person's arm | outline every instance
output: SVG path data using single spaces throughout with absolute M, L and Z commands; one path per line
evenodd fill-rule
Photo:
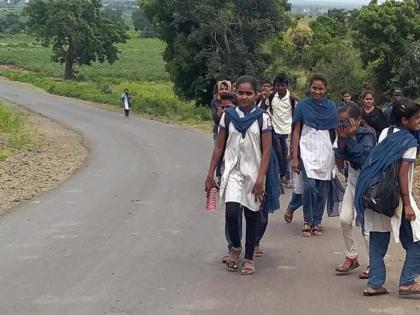
M 381 131 L 389 126 L 388 121 L 385 116 L 381 110 L 377 108 L 378 115 L 376 123 L 377 125 L 377 129 Z
M 336 133 L 338 137 L 337 138 L 337 148 L 334 148 L 334 151 L 336 163 L 340 170 L 344 168 L 344 161 L 346 160 L 347 156 L 347 146 L 348 132 L 348 128 L 344 126 L 340 126 L 337 130 Z
M 413 221 L 417 218 L 416 217 L 415 213 L 411 205 L 410 199 L 409 184 L 409 178 L 408 178 L 410 166 L 412 162 L 405 161 L 403 160 L 400 165 L 399 176 L 399 180 L 401 196 L 402 197 L 405 216 L 406 220 Z
M 227 131 L 226 128 L 221 127 L 217 137 L 217 139 L 212 156 L 211 160 L 207 177 L 205 181 L 205 189 L 208 193 L 210 189 L 214 187 L 218 187 L 214 179 L 214 175 L 217 165 L 223 154 L 228 133 L 228 129 Z
M 300 154 L 300 140 L 302 127 L 302 123 L 298 121 L 294 125 L 292 136 L 292 146 L 291 150 L 292 156 L 292 170 L 297 173 L 301 172 L 300 171 L 300 160 L 299 162 Z
M 268 169 L 272 147 L 272 139 L 271 128 L 269 131 L 263 132 L 262 139 L 262 153 L 260 166 L 258 175 L 253 191 L 256 199 L 258 198 L 261 202 L 264 198 L 265 192 L 264 184 L 264 180 Z
M 372 134 L 367 134 L 362 138 L 360 142 L 358 142 L 352 138 L 348 139 L 347 144 L 347 159 L 352 165 L 356 169 L 361 169 L 370 153 L 371 150 L 375 147 L 376 143 L 375 136 Z

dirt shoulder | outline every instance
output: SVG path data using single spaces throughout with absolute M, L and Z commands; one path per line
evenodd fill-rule
M 0 160 L 0 214 L 4 213 L 11 208 L 26 200 L 30 200 L 41 193 L 52 189 L 65 180 L 77 170 L 83 163 L 87 156 L 87 151 L 82 144 L 82 136 L 74 131 L 65 128 L 53 121 L 18 107 L 15 109 L 24 120 L 26 127 L 30 130 L 35 143 L 31 148 L 20 149 L 12 151 L 12 156 L 4 160 Z

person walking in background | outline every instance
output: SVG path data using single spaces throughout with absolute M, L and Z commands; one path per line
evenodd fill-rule
M 264 182 L 270 161 L 271 147 L 271 121 L 269 115 L 255 106 L 258 88 L 258 82 L 255 78 L 248 76 L 242 76 L 236 82 L 236 94 L 239 103 L 238 107 L 228 109 L 222 116 L 220 123 L 220 130 L 212 157 L 205 185 L 205 189 L 208 193 L 212 187 L 218 187 L 213 177 L 218 162 L 224 153 L 224 167 L 220 189 L 221 203 L 226 203 L 226 223 L 228 227 L 228 234 L 233 245 L 229 253 L 226 263 L 228 270 L 234 271 L 238 269 L 241 251 L 241 236 L 239 222 L 242 210 L 246 219 L 246 233 L 245 254 L 241 274 L 250 275 L 255 273 L 255 266 L 253 258 L 259 225 L 259 213 L 262 201 L 266 198 L 266 194 Z
M 304 217 L 304 226 L 302 230 L 302 236 L 306 237 L 322 235 L 320 227 L 329 192 L 335 164 L 334 154 L 332 144 L 332 139 L 330 132 L 334 131 L 339 125 L 338 112 L 335 104 L 326 98 L 327 80 L 324 75 L 316 74 L 311 77 L 310 82 L 311 98 L 303 100 L 296 108 L 293 118 L 292 161 L 292 170 L 297 173 L 302 172 L 303 176 L 304 189 L 302 197 Z
M 366 91 L 362 93 L 361 98 L 363 107 L 362 116 L 367 125 L 371 126 L 375 131 L 378 138 L 382 131 L 388 126 L 388 122 L 385 116 L 380 109 L 375 106 L 375 96 L 374 92 L 370 91 Z
M 347 185 L 344 196 L 340 216 L 340 221 L 344 240 L 346 248 L 346 257 L 344 262 L 335 268 L 336 274 L 346 274 L 359 267 L 358 254 L 354 237 L 354 231 L 353 226 L 356 220 L 354 202 L 354 198 L 356 183 L 361 169 L 373 147 L 376 145 L 376 134 L 371 129 L 361 127 L 362 115 L 360 107 L 356 104 L 351 102 L 346 102 L 348 103 L 338 108 L 339 114 L 340 125 L 337 131 L 338 136 L 335 151 L 336 162 L 338 166 L 343 166 L 345 161 L 349 161 L 349 167 Z M 358 276 L 362 279 L 367 279 L 369 270 L 368 268 Z M 368 249 L 369 234 L 365 232 L 363 234 L 365 241 L 367 251 Z
M 372 150 L 360 173 L 356 186 L 355 199 L 356 210 L 362 226 L 369 234 L 369 248 L 370 268 L 368 288 L 362 292 L 364 296 L 372 296 L 388 294 L 388 290 L 383 287 L 386 279 L 386 268 L 384 262 L 384 256 L 386 255 L 392 231 L 396 242 L 401 243 L 406 252 L 406 259 L 401 273 L 399 291 L 400 296 L 420 295 L 420 284 L 415 282 L 420 273 L 420 212 L 412 193 L 414 166 L 418 149 L 418 142 L 413 134 L 420 130 L 420 105 L 408 99 L 402 99 L 393 104 L 391 119 L 397 126 L 384 129 L 380 136 L 378 145 Z M 397 197 L 396 200 L 390 200 L 386 203 L 382 204 L 380 199 L 374 196 L 382 198 L 389 195 Z M 393 170 L 392 175 L 386 177 L 386 182 L 382 180 L 389 169 Z M 397 201 L 397 206 L 393 209 L 392 201 Z M 380 187 L 379 183 L 386 183 Z M 369 189 L 376 186 L 376 190 Z M 380 207 L 377 206 L 379 201 Z
M 124 92 L 121 97 L 121 101 L 123 108 L 124 106 L 125 117 L 129 117 L 129 113 L 131 108 L 132 102 L 132 98 L 131 94 L 127 88 L 123 90 L 125 91 Z
M 277 156 L 279 163 L 280 174 L 282 182 L 286 185 L 286 187 L 292 188 L 292 185 L 288 144 L 288 139 L 291 133 L 292 125 L 292 115 L 298 101 L 295 97 L 293 97 L 288 89 L 289 81 L 285 74 L 280 74 L 274 79 L 273 86 L 273 93 L 271 94 L 262 108 L 266 109 L 271 115 L 273 127 L 273 147 Z
M 223 81 L 218 81 L 214 87 L 213 92 L 213 98 L 210 105 L 212 111 L 212 115 L 214 124 L 213 129 L 213 138 L 215 142 L 217 137 L 218 132 L 218 128 L 221 116 L 219 115 L 218 114 L 218 110 L 221 98 L 219 97 L 223 94 L 232 92 L 232 85 L 231 81 L 225 80 L 221 80 Z
M 392 94 L 391 101 L 391 102 L 388 106 L 383 109 L 383 113 L 386 118 L 388 122 L 388 124 L 391 124 L 391 120 L 392 104 L 400 100 L 403 96 L 401 90 L 397 89 L 395 89 Z
M 351 92 L 348 90 L 344 90 L 341 94 L 341 100 L 337 103 L 337 107 L 339 107 L 344 105 L 348 102 L 352 102 L 353 101 L 352 98 L 353 97 Z

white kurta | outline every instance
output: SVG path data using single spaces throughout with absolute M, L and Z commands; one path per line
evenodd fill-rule
M 335 157 L 329 131 L 327 130 L 318 130 L 303 124 L 303 126 L 300 141 L 300 151 L 301 157 L 307 177 L 309 178 L 321 180 L 331 180 L 335 164 Z
M 260 129 L 257 119 L 247 130 L 244 139 L 241 133 L 237 131 L 232 121 L 229 125 L 228 136 L 224 157 L 224 170 L 222 176 L 220 188 L 220 203 L 234 202 L 238 203 L 247 208 L 253 211 L 260 211 L 260 202 L 255 200 L 255 196 L 252 192 L 254 188 L 259 172 L 261 161 L 261 142 Z M 264 112 L 262 130 L 263 132 L 271 130 L 271 123 L 269 115 Z M 225 114 L 223 114 L 220 121 L 220 127 L 224 129 Z M 237 106 L 236 110 L 240 117 L 244 117 L 245 114 Z
M 403 203 L 401 199 L 399 205 L 396 210 L 395 215 L 391 218 L 368 209 L 365 209 L 365 228 L 367 232 L 393 232 L 394 238 L 397 243 L 401 242 L 399 239 L 403 208 Z M 412 195 L 412 190 L 414 170 L 414 162 L 410 165 L 409 172 L 409 196 L 411 205 L 416 215 L 416 219 L 411 224 L 413 232 L 413 238 L 414 242 L 420 241 L 420 211 Z M 403 159 L 413 161 L 416 159 L 417 148 L 414 147 L 407 150 L 403 155 Z M 387 128 L 382 131 L 378 142 L 380 142 L 387 136 L 388 128 Z M 400 130 L 395 128 L 394 133 Z

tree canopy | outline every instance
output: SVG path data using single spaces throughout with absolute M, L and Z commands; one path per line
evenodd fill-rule
M 104 13 L 102 9 L 102 5 L 100 0 L 32 0 L 25 9 L 25 13 L 29 19 L 27 23 L 29 32 L 36 36 L 45 46 L 52 45 L 52 61 L 65 64 L 65 79 L 74 79 L 74 64 L 89 65 L 95 61 L 112 63 L 118 59 L 118 49 L 114 44 L 124 42 L 128 38 L 126 34 L 127 28 L 121 20 Z
M 194 99 L 203 104 L 208 103 L 212 95 L 212 87 L 215 81 L 222 79 L 233 79 L 242 74 L 248 74 L 262 77 L 272 61 L 272 55 L 264 49 L 264 44 L 275 35 L 279 35 L 288 25 L 289 19 L 286 13 L 287 5 L 287 0 L 268 0 L 264 1 L 252 0 L 175 0 L 171 1 L 161 0 L 143 0 L 140 4 L 147 18 L 152 22 L 160 38 L 168 44 L 163 58 L 167 63 L 167 69 L 174 83 L 176 92 L 185 98 Z

